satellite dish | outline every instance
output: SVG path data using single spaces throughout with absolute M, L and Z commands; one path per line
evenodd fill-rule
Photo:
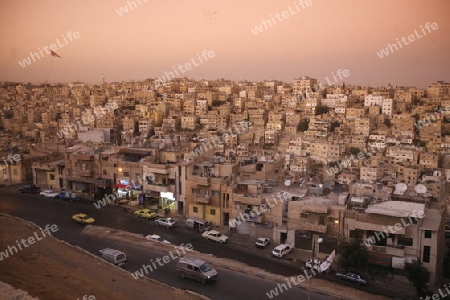
M 291 184 L 291 180 L 285 180 L 284 185 L 286 186 L 290 186 Z
M 407 189 L 407 185 L 404 183 L 397 183 L 395 187 L 395 191 L 399 193 L 404 193 Z
M 415 186 L 415 191 L 420 194 L 426 193 L 427 191 L 427 190 L 426 186 L 422 184 L 419 184 Z

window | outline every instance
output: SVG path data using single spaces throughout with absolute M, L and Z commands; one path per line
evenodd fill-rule
M 400 245 L 409 246 L 413 246 L 413 239 L 411 238 L 406 238 L 403 236 L 398 236 L 398 240 L 397 244 Z
M 55 175 L 53 174 L 49 174 L 50 181 L 51 180 L 55 180 Z
M 13 175 L 17 175 L 18 171 L 17 173 L 17 169 L 13 169 Z
M 103 170 L 103 175 L 107 175 L 107 170 Z
M 430 230 L 425 230 L 425 238 L 431 239 L 432 237 L 432 231 Z
M 323 216 L 319 216 L 319 225 L 320 225 L 324 226 L 325 224 L 325 217 Z
M 422 261 L 428 263 L 430 262 L 430 254 L 431 250 L 430 246 L 424 246 L 423 251 L 423 256 Z
M 219 197 L 220 196 L 220 192 L 218 191 L 212 191 L 212 197 Z
M 131 176 L 129 174 L 129 172 L 123 172 L 123 176 L 127 177 Z
M 199 189 L 195 188 L 192 188 L 192 194 L 195 195 L 199 195 Z
M 300 216 L 301 218 L 306 219 L 308 218 L 308 213 L 301 213 Z
M 193 212 L 196 213 L 198 213 L 198 207 L 194 206 L 193 208 Z
M 216 214 L 216 210 L 214 209 L 210 209 L 210 213 L 211 215 L 215 215 Z

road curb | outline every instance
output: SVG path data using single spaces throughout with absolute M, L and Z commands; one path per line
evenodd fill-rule
M 94 225 L 87 225 L 81 233 L 113 241 L 124 242 L 145 248 L 157 249 L 165 251 L 170 250 L 177 246 L 146 240 L 144 236 L 120 230 L 111 230 L 110 228 Z M 270 273 L 264 270 L 246 265 L 246 264 L 225 258 L 218 258 L 211 254 L 207 254 L 194 250 L 187 249 L 188 253 L 186 255 L 202 259 L 218 267 L 260 278 L 275 283 L 286 283 L 286 276 L 279 275 Z M 390 299 L 383 296 L 369 294 L 365 292 L 319 278 L 314 278 L 315 285 L 321 288 L 320 290 L 314 286 L 310 288 L 306 280 L 295 287 L 331 297 L 337 299 L 349 300 L 372 299 L 383 300 Z M 346 299 L 342 298 L 343 292 L 355 296 Z

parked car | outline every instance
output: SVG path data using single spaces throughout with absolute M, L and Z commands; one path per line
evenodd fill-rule
M 192 217 L 186 220 L 186 226 L 190 229 L 197 230 L 202 233 L 202 232 L 207 231 L 212 229 L 211 224 L 211 223 L 202 219 Z
M 40 193 L 41 190 L 40 187 L 38 187 L 34 185 L 26 185 L 28 186 L 24 186 L 20 188 L 19 187 L 19 192 L 22 193 L 31 193 L 33 194 Z
M 229 237 L 215 230 L 209 230 L 211 231 L 206 231 L 202 233 L 202 236 L 206 239 L 215 241 L 221 243 L 225 243 L 228 241 Z
M 81 197 L 72 192 L 64 191 L 63 191 L 59 193 L 58 196 L 59 199 L 73 201 L 77 201 L 81 200 Z
M 217 271 L 204 261 L 200 259 L 196 258 L 186 257 L 180 257 L 177 266 L 177 271 L 181 278 L 190 278 L 201 282 L 204 284 L 207 282 L 216 282 L 218 275 Z
M 350 281 L 359 285 L 367 285 L 368 283 L 368 279 L 356 273 L 347 271 L 341 271 L 336 273 L 336 276 L 338 279 Z
M 279 245 L 273 249 L 272 254 L 273 256 L 278 257 L 280 258 L 285 256 L 286 254 L 290 253 L 293 249 L 294 248 L 290 245 L 286 244 L 281 244 Z
M 322 262 L 319 258 L 315 258 L 313 263 L 313 259 L 311 258 L 305 263 L 305 267 L 309 269 L 318 270 L 320 270 L 320 266 Z
M 171 244 L 170 242 L 158 235 L 154 234 L 152 235 L 147 235 L 146 238 L 148 240 L 154 240 L 160 242 L 166 243 L 167 244 Z
M 99 250 L 98 253 L 102 258 L 111 263 L 120 267 L 121 267 L 126 264 L 127 259 L 125 253 L 121 252 L 121 251 L 109 248 L 104 248 L 106 249 Z
M 174 227 L 176 222 L 176 221 L 170 218 L 160 218 L 156 220 L 155 219 L 155 224 L 159 226 L 164 226 L 168 228 Z
M 144 218 L 148 220 L 148 219 L 152 219 L 152 218 L 156 217 L 156 213 L 154 212 L 150 209 L 139 209 L 141 210 L 136 210 L 134 213 L 135 216 L 138 217 Z
M 93 224 L 95 221 L 95 219 L 83 213 L 79 213 L 81 214 L 76 214 L 72 216 L 72 220 L 77 223 L 85 225 L 89 224 Z
M 59 194 L 60 193 L 55 192 L 52 190 L 45 190 L 41 192 L 40 191 L 40 195 L 44 197 L 51 198 L 57 198 Z
M 264 248 L 270 244 L 270 239 L 266 238 L 258 238 L 255 244 L 256 247 L 260 248 Z

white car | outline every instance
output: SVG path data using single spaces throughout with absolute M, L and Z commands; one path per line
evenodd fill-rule
M 59 194 L 60 193 L 55 192 L 52 190 L 45 190 L 41 192 L 40 191 L 40 195 L 45 197 L 52 198 L 57 198 Z
M 293 246 L 286 244 L 281 244 L 279 245 L 273 249 L 272 254 L 273 256 L 278 257 L 280 258 L 285 256 L 285 255 L 289 253 L 293 250 Z
M 258 238 L 255 244 L 256 246 L 256 247 L 260 248 L 264 248 L 268 245 L 270 244 L 270 239 L 266 238 Z
M 153 240 L 164 243 L 168 244 L 172 244 L 170 242 L 158 235 L 152 234 L 154 235 L 147 235 L 146 238 L 148 240 Z
M 168 228 L 176 226 L 175 225 L 176 221 L 170 218 L 162 218 L 155 220 L 155 222 L 156 225 L 164 226 Z
M 226 243 L 228 241 L 229 237 L 215 230 L 209 230 L 211 231 L 206 231 L 202 233 L 202 236 L 206 239 L 211 240 L 222 243 Z

